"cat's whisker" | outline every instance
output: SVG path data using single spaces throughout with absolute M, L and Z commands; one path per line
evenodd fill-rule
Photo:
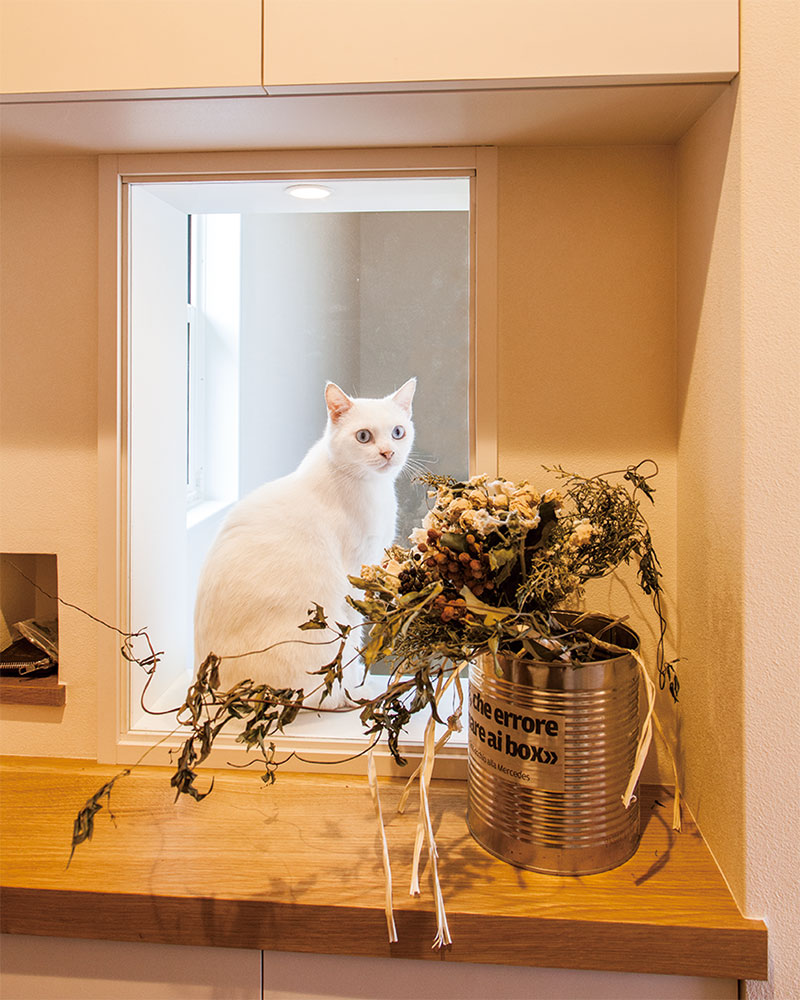
M 431 466 L 438 465 L 439 459 L 430 456 L 412 455 L 407 458 L 401 474 L 407 480 L 412 481 L 429 472 Z

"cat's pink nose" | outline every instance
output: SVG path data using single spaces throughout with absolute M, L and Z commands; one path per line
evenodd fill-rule
M 381 456 L 388 461 L 392 458 L 395 452 L 393 450 L 385 449 L 380 452 Z

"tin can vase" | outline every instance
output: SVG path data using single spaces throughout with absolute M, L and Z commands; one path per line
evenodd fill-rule
M 579 665 L 497 655 L 498 675 L 492 655 L 481 656 L 470 666 L 468 759 L 468 825 L 475 840 L 491 853 L 516 866 L 548 874 L 579 875 L 596 873 L 618 867 L 635 853 L 639 839 L 639 805 L 635 798 L 626 810 L 621 800 L 634 764 L 639 730 L 638 707 L 639 672 L 634 657 L 628 653 Z M 600 615 L 582 616 L 581 628 L 627 650 L 637 650 L 640 641 L 632 630 Z M 567 623 L 578 615 L 560 613 Z

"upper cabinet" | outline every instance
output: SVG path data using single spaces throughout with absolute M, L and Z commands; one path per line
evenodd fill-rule
M 148 91 L 251 93 L 304 93 L 592 85 L 615 83 L 728 81 L 738 72 L 738 0 L 0 0 L 0 93 L 9 94 L 133 92 L 146 97 Z
M 738 72 L 738 0 L 264 0 L 264 84 L 269 92 L 325 92 L 439 87 L 492 86 L 586 85 L 604 83 L 728 81 Z
M 67 92 L 217 89 L 245 91 L 249 88 L 261 88 L 262 0 L 0 0 L 0 92 L 7 94 L 36 94 Z

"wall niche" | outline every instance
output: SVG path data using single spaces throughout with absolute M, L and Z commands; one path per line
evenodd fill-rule
M 45 553 L 0 553 L 0 703 L 62 707 L 65 702 L 65 687 L 59 680 L 58 651 L 58 568 L 56 555 Z

